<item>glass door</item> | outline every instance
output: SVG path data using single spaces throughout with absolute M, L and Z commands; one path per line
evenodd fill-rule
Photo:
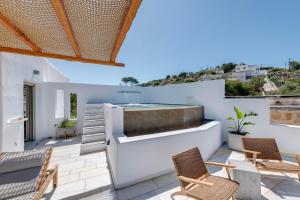
M 24 122 L 24 141 L 27 142 L 33 141 L 35 139 L 34 136 L 34 85 L 30 84 L 25 84 L 24 87 L 24 104 L 23 108 L 24 112 L 24 118 L 26 118 L 29 120 L 25 121 Z

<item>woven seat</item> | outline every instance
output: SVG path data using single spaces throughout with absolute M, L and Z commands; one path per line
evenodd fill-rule
M 208 200 L 226 200 L 230 198 L 237 190 L 239 186 L 239 184 L 235 182 L 221 177 L 213 176 L 209 176 L 204 180 L 210 183 L 214 183 L 212 187 L 205 187 L 197 185 L 188 189 L 187 188 L 187 193 L 196 198 L 198 198 Z
M 287 163 L 283 162 L 269 162 L 261 161 L 257 161 L 257 166 L 276 170 L 281 170 L 296 171 L 300 171 L 300 167 L 294 164 Z
M 273 138 L 247 138 L 245 137 L 241 139 L 243 144 L 244 150 L 245 158 L 255 164 L 257 169 L 259 170 L 270 171 L 280 172 L 293 173 L 297 173 L 298 175 L 299 181 L 300 179 L 300 157 L 296 155 L 296 159 L 299 165 L 284 162 L 282 158 L 275 139 Z
M 224 178 L 210 175 L 206 167 L 206 164 L 225 167 L 228 173 L 228 168 L 234 166 L 218 163 L 204 162 L 198 148 L 194 148 L 179 154 L 172 157 L 180 184 L 182 190 L 171 194 L 172 199 L 176 195 L 183 195 L 185 196 L 203 200 L 226 200 L 231 198 L 235 199 L 235 194 L 240 184 L 231 180 L 229 175 L 229 179 Z

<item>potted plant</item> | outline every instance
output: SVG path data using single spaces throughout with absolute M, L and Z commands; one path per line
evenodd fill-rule
M 236 119 L 230 116 L 227 117 L 227 120 L 232 121 L 234 125 L 234 126 L 227 127 L 230 129 L 230 130 L 228 134 L 228 142 L 229 148 L 240 151 L 244 150 L 243 149 L 242 142 L 241 143 L 241 138 L 246 136 L 246 135 L 250 133 L 245 131 L 242 129 L 246 126 L 255 125 L 253 122 L 247 121 L 246 120 L 247 118 L 257 116 L 257 114 L 253 112 L 247 113 L 242 112 L 239 108 L 235 106 L 234 109 Z
M 68 135 L 72 135 L 75 136 L 76 134 L 76 126 L 77 122 L 73 120 L 71 120 L 65 119 L 65 120 L 61 122 L 57 128 L 56 133 L 56 138 L 58 138 L 62 135 L 63 135 L 65 139 L 66 139 Z

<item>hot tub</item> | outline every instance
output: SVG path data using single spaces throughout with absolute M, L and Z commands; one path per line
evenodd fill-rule
M 203 106 L 199 106 L 167 104 L 122 104 L 118 106 L 124 107 L 124 131 L 125 135 L 129 137 L 148 134 L 158 133 L 168 131 L 183 129 L 199 126 L 199 125 L 203 124 L 204 112 Z

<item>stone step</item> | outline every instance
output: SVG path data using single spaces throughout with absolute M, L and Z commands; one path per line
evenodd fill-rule
M 105 140 L 106 136 L 105 137 L 105 133 L 92 133 L 94 134 L 90 134 L 82 135 L 82 144 L 96 142 Z
M 85 108 L 84 113 L 86 114 L 84 115 L 98 114 L 103 114 L 104 113 L 104 109 L 102 108 Z
M 83 127 L 83 135 L 87 134 L 100 133 L 105 132 L 105 126 L 92 126 L 90 127 Z
M 87 104 L 86 103 L 85 108 L 103 108 L 104 106 L 104 104 L 100 104 L 102 103 L 98 104 Z
M 84 127 L 99 126 L 104 126 L 105 124 L 105 123 L 104 119 L 94 119 L 90 120 L 84 120 Z
M 105 140 L 96 142 L 81 144 L 81 147 L 80 154 L 85 154 L 97 152 L 102 151 L 106 149 L 106 144 Z
M 93 120 L 100 119 L 104 119 L 104 114 L 103 113 L 99 113 L 97 114 L 85 114 L 84 116 L 84 120 Z

